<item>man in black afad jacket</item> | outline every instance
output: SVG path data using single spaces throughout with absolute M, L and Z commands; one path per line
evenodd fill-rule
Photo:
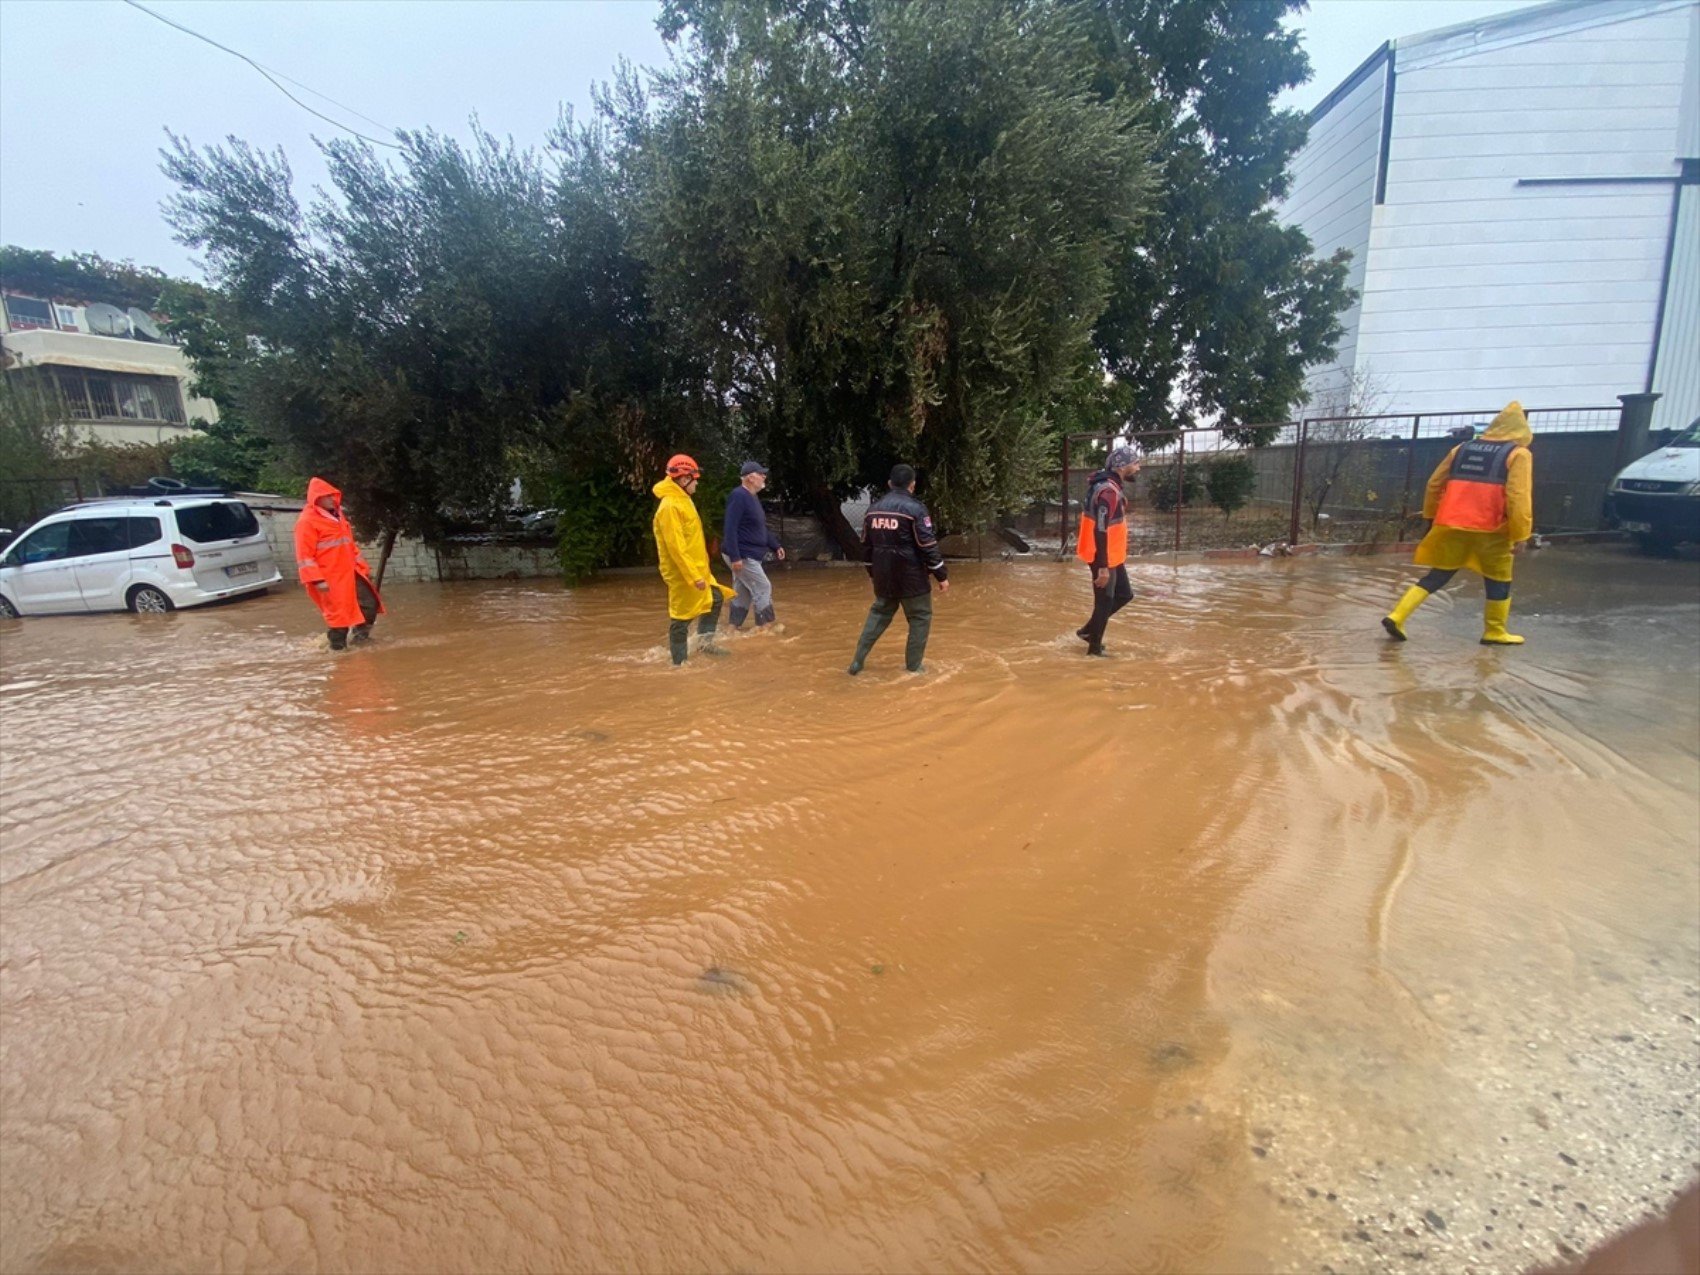
M 941 593 L 949 591 L 948 575 L 927 508 L 913 496 L 916 479 L 914 468 L 900 463 L 891 470 L 888 493 L 868 508 L 863 524 L 864 557 L 876 594 L 848 672 L 853 675 L 859 674 L 872 647 L 890 624 L 901 605 L 908 624 L 906 667 L 910 673 L 921 673 L 932 618 L 931 579 L 937 578 Z

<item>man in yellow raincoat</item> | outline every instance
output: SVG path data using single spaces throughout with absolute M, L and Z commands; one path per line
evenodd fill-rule
M 651 491 L 660 501 L 652 521 L 661 575 L 668 586 L 669 645 L 674 665 L 681 665 L 687 658 L 690 620 L 700 616 L 699 632 L 704 639 L 702 650 L 712 654 L 722 653 L 712 643 L 723 599 L 733 592 L 712 577 L 700 516 L 692 499 L 700 478 L 700 469 L 689 455 L 677 454 L 668 461 L 666 477 L 654 485 Z
M 1483 645 L 1519 645 L 1524 639 L 1507 631 L 1514 551 L 1532 532 L 1532 435 L 1521 403 L 1514 401 L 1501 411 L 1481 438 L 1463 443 L 1449 452 L 1427 481 L 1423 513 L 1433 524 L 1414 554 L 1414 562 L 1431 570 L 1406 592 L 1382 624 L 1390 637 L 1406 641 L 1405 623 L 1421 603 L 1448 583 L 1458 570 L 1467 568 L 1483 576 L 1486 594 Z

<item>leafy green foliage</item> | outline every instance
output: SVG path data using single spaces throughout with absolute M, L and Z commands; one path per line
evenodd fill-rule
M 635 565 L 655 557 L 650 525 L 655 502 L 652 497 L 637 498 L 624 478 L 607 470 L 565 476 L 549 490 L 553 505 L 562 511 L 557 523 L 561 566 L 566 580 L 575 583 L 602 567 Z
M 137 307 L 150 312 L 158 308 L 160 297 L 172 280 L 161 271 L 129 262 L 113 262 L 93 252 L 59 256 L 49 251 L 27 249 L 12 245 L 0 245 L 0 288 L 36 297 L 81 302 L 103 302 L 124 308 Z
M 1100 62 L 1098 86 L 1105 95 L 1150 95 L 1165 180 L 1158 208 L 1121 247 L 1117 286 L 1096 328 L 1097 345 L 1111 378 L 1103 406 L 1108 427 L 1186 426 L 1208 419 L 1242 442 L 1269 441 L 1250 425 L 1281 421 L 1304 396 L 1304 370 L 1330 357 L 1340 332 L 1336 316 L 1350 301 L 1344 254 L 1318 262 L 1301 230 L 1279 224 L 1271 206 L 1289 189 L 1289 163 L 1305 141 L 1308 125 L 1302 113 L 1273 109 L 1277 94 L 1309 79 L 1309 65 L 1295 32 L 1282 29 L 1284 15 L 1303 8 L 1302 0 L 1092 0 L 1087 5 Z
M 222 420 L 216 424 L 200 424 L 198 433 L 176 443 L 171 452 L 171 473 L 193 484 L 222 486 L 234 490 L 258 491 L 261 473 L 266 471 L 271 460 L 271 450 L 268 444 L 231 421 Z
M 880 481 L 896 459 L 916 463 L 941 522 L 966 526 L 1024 502 L 1042 483 L 1055 449 L 1058 411 L 1092 361 L 1091 330 L 1112 285 L 1112 247 L 1148 207 L 1155 181 L 1137 101 L 1098 95 L 1084 26 L 1066 5 L 1012 6 L 972 0 L 680 3 L 667 7 L 662 29 L 684 44 L 679 64 L 657 79 L 652 110 L 630 88 L 617 115 L 641 164 L 636 232 L 661 314 L 700 354 L 707 398 L 736 405 L 787 491 L 844 493 Z
M 1252 457 L 1243 453 L 1225 455 L 1214 458 L 1207 464 L 1205 483 L 1210 501 L 1228 517 L 1248 503 L 1255 492 L 1257 484 L 1257 469 Z
M 708 467 L 753 453 L 773 466 L 773 495 L 831 514 L 841 496 L 882 482 L 893 461 L 914 463 L 941 524 L 966 529 L 1024 504 L 1045 487 L 1065 432 L 1170 426 L 1208 414 L 1243 442 L 1301 397 L 1303 369 L 1329 355 L 1346 295 L 1343 264 L 1311 262 L 1303 235 L 1277 225 L 1271 210 L 1306 122 L 1271 105 L 1308 68 L 1281 21 L 1289 0 L 668 0 L 659 21 L 677 56 L 644 84 L 630 69 L 601 94 L 590 125 L 563 118 L 543 157 L 481 134 L 467 147 L 427 131 L 408 135 L 393 161 L 350 141 L 325 144 L 331 189 L 302 208 L 285 159 L 236 141 L 199 150 L 176 138 L 163 166 L 180 191 L 167 210 L 181 241 L 203 252 L 214 289 L 169 291 L 170 321 L 224 418 L 181 458 L 198 476 L 321 472 L 345 489 L 358 527 L 431 534 L 446 510 L 491 510 L 520 471 L 561 510 L 562 563 L 569 574 L 645 557 L 651 485 L 668 453 L 688 450 Z M 713 523 L 720 491 L 698 501 Z
M 1171 462 L 1147 466 L 1144 471 L 1147 493 L 1153 507 L 1160 512 L 1174 512 L 1178 506 L 1196 505 L 1205 493 L 1204 467 L 1197 463 L 1177 464 Z
M 0 376 L 0 481 L 0 525 L 15 531 L 73 497 L 74 492 L 62 463 L 75 446 L 64 405 L 48 381 L 29 373 L 14 372 Z

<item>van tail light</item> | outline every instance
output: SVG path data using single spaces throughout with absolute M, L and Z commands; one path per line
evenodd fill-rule
M 176 566 L 180 568 L 190 568 L 194 565 L 195 559 L 193 553 L 186 546 L 174 543 L 171 547 L 171 552 Z

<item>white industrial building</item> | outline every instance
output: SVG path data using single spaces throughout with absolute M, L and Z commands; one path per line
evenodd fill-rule
M 1319 257 L 1347 248 L 1359 301 L 1341 316 L 1345 330 L 1334 362 L 1312 370 L 1310 411 L 1339 403 L 1342 383 L 1369 377 L 1382 386 L 1381 411 L 1473 410 L 1515 398 L 1542 407 L 1609 406 L 1623 393 L 1659 392 L 1653 428 L 1679 428 L 1700 414 L 1700 0 L 1559 0 L 1484 20 L 1387 42 L 1316 108 L 1281 216 L 1307 232 Z

